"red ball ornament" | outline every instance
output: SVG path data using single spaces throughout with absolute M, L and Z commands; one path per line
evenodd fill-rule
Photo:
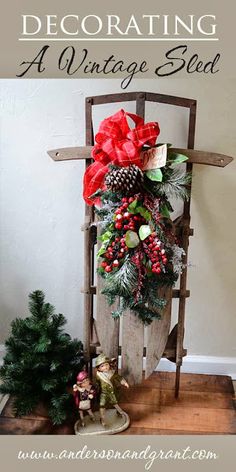
M 118 267 L 119 265 L 119 261 L 117 259 L 113 261 L 113 267 Z
M 107 264 L 108 263 L 104 261 L 101 263 L 101 267 L 106 268 Z
M 122 224 L 120 223 L 116 223 L 115 226 L 115 228 L 119 230 L 122 229 Z
M 106 266 L 105 270 L 107 273 L 111 272 L 112 269 L 111 266 Z

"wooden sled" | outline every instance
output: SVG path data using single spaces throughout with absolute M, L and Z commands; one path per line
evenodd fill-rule
M 111 317 L 112 308 L 107 303 L 101 292 L 103 281 L 100 277 L 96 278 L 95 273 L 97 242 L 97 228 L 93 208 L 85 205 L 84 239 L 84 347 L 86 359 L 91 370 L 92 358 L 102 351 L 109 357 L 117 357 L 121 354 L 121 371 L 131 385 L 141 383 L 144 369 L 146 379 L 155 370 L 161 358 L 166 358 L 176 364 L 175 396 L 177 397 L 179 393 L 180 371 L 183 359 L 188 352 L 183 348 L 186 299 L 191 295 L 187 287 L 187 270 L 189 237 L 193 235 L 193 230 L 190 225 L 191 188 L 190 190 L 190 198 L 184 205 L 183 214 L 173 222 L 180 246 L 185 250 L 184 260 L 185 268 L 180 276 L 179 289 L 165 289 L 164 294 L 168 301 L 161 319 L 153 321 L 151 325 L 147 327 L 131 312 L 127 311 L 120 320 L 116 320 Z M 48 152 L 51 158 L 56 161 L 75 159 L 84 159 L 86 167 L 91 164 L 91 148 L 94 144 L 93 107 L 114 102 L 114 113 L 123 105 L 115 105 L 120 102 L 135 101 L 137 114 L 145 118 L 145 102 L 163 103 L 171 106 L 184 107 L 189 110 L 189 119 L 187 149 L 181 149 L 175 150 L 189 156 L 185 171 L 192 172 L 193 164 L 200 164 L 224 167 L 232 161 L 231 157 L 209 152 L 193 150 L 194 144 L 197 101 L 190 99 L 153 93 L 137 92 L 130 92 L 90 97 L 86 98 L 86 146 L 53 150 Z M 178 298 L 178 319 L 177 323 L 170 333 L 172 305 L 173 298 Z

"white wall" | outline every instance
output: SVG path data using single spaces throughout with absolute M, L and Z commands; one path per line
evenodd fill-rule
M 1 262 L 1 322 L 0 343 L 4 342 L 9 333 L 10 320 L 27 313 L 27 296 L 30 291 L 40 288 L 44 290 L 48 301 L 54 304 L 57 310 L 65 314 L 68 320 L 68 331 L 74 336 L 82 337 L 83 309 L 83 297 L 79 290 L 83 285 L 83 235 L 80 229 L 83 222 L 82 180 L 83 164 L 77 161 L 73 162 L 54 163 L 45 152 L 56 147 L 83 145 L 85 132 L 84 125 L 84 98 L 89 95 L 120 92 L 119 80 L 0 80 L 0 110 L 1 200 L 0 212 L 1 228 L 0 250 Z M 192 221 L 195 232 L 190 244 L 190 259 L 192 266 L 189 270 L 188 287 L 191 291 L 191 298 L 187 301 L 185 346 L 191 355 L 236 357 L 235 336 L 236 321 L 235 312 L 236 299 L 235 280 L 236 255 L 235 246 L 235 207 L 236 161 L 224 169 L 195 166 L 193 182 Z M 213 79 L 208 81 L 191 79 L 135 80 L 127 91 L 142 90 L 189 97 L 198 100 L 196 148 L 236 155 L 235 110 L 235 81 L 217 82 Z M 159 121 L 162 131 L 161 139 L 182 147 L 186 144 L 187 112 L 156 105 L 147 107 L 147 118 Z M 97 124 L 104 117 L 118 109 L 114 106 L 99 107 L 95 114 Z M 126 104 L 125 109 L 134 110 L 134 105 Z

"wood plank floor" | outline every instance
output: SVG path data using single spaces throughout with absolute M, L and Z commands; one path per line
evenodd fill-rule
M 151 435 L 191 434 L 195 435 L 204 434 L 236 434 L 236 411 L 234 407 L 234 391 L 231 378 L 226 376 L 190 374 L 181 374 L 180 394 L 178 399 L 174 398 L 175 373 L 157 372 L 139 386 L 133 387 L 128 390 L 122 390 L 122 408 L 129 414 L 131 421 L 131 427 L 121 434 L 126 435 L 146 434 Z M 12 411 L 12 402 L 10 398 L 4 407 L 0 419 L 0 434 L 74 434 L 72 422 L 59 427 L 53 427 L 42 404 L 30 417 L 14 418 Z

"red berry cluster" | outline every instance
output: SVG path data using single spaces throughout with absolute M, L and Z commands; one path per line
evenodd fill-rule
M 151 262 L 151 269 L 153 273 L 160 274 L 163 270 L 164 267 L 167 263 L 168 262 L 163 244 L 158 238 L 156 233 L 154 231 L 150 236 L 143 241 L 143 247 L 146 254 Z
M 129 212 L 128 209 L 129 204 L 131 204 L 135 199 L 135 197 L 125 197 L 123 198 L 122 199 L 122 206 L 119 207 L 115 212 L 115 228 L 118 230 L 126 230 L 124 231 L 130 230 L 134 231 L 138 229 L 141 224 L 145 223 L 145 219 L 140 215 L 135 215 Z
M 103 257 L 104 258 L 100 266 L 108 273 L 110 272 L 115 268 L 119 267 L 121 261 L 124 257 L 128 249 L 125 242 L 125 238 L 123 237 L 117 236 L 111 244 L 112 245 L 108 246 L 106 252 Z

